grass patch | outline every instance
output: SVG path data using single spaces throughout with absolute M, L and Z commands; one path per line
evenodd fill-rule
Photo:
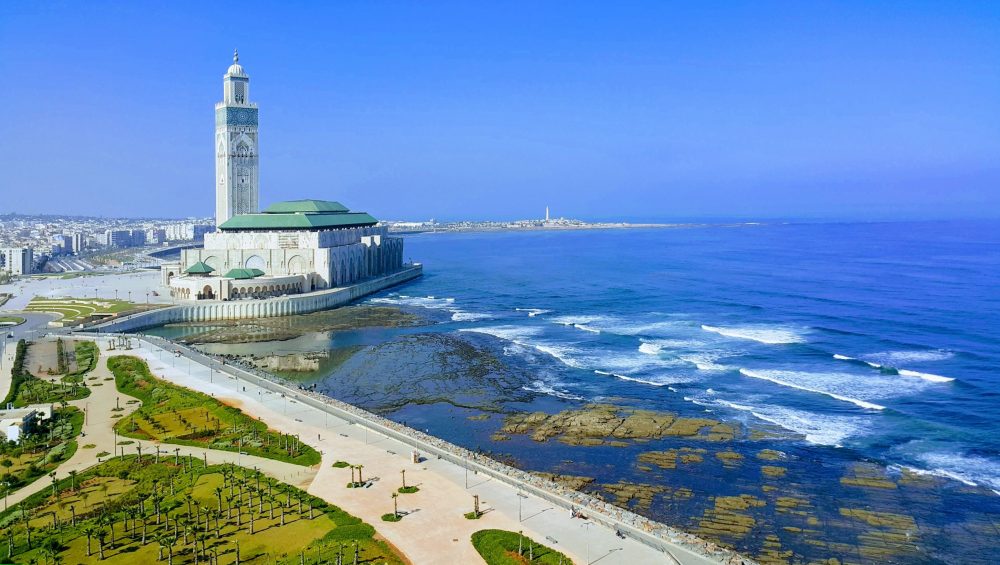
M 271 430 L 263 423 L 248 416 L 236 408 L 224 405 L 208 395 L 177 386 L 152 376 L 145 362 L 135 357 L 117 356 L 108 359 L 108 366 L 114 375 L 118 390 L 141 400 L 142 404 L 138 410 L 116 423 L 115 428 L 119 434 L 129 437 L 245 453 L 301 465 L 319 464 L 321 458 L 319 453 L 293 436 Z
M 345 468 L 351 466 L 348 462 L 342 461 L 338 461 L 330 465 L 334 468 Z
M 96 448 L 96 444 L 86 444 L 81 447 L 84 449 L 92 449 Z
M 388 513 L 381 516 L 381 520 L 387 522 L 399 522 L 402 518 L 399 514 Z
M 565 555 L 516 532 L 492 529 L 475 532 L 471 538 L 473 546 L 488 565 L 517 565 L 533 563 L 557 565 L 561 563 L 571 565 L 572 561 Z
M 77 475 L 61 479 L 0 515 L 0 534 L 6 545 L 13 536 L 12 562 L 23 563 L 41 562 L 130 564 L 139 563 L 211 563 L 299 563 L 305 554 L 310 562 L 335 563 L 340 553 L 344 563 L 352 562 L 356 545 L 360 563 L 402 565 L 402 559 L 387 544 L 374 538 L 374 528 L 342 510 L 296 488 L 247 469 L 226 465 L 205 467 L 198 458 L 163 458 L 157 463 L 153 456 L 131 456 L 109 460 Z
M 5 326 L 10 327 L 22 324 L 26 321 L 25 318 L 20 317 L 16 316 L 0 316 L 0 326 Z
M 136 304 L 124 300 L 76 298 L 52 298 L 34 297 L 25 308 L 25 311 L 42 312 L 57 314 L 62 316 L 61 323 L 73 325 L 85 322 L 94 317 L 106 317 L 138 309 Z
M 401 494 L 410 494 L 418 492 L 420 490 L 419 487 L 413 486 L 408 486 L 406 487 L 401 487 L 396 491 Z
M 462 515 L 467 519 L 472 520 L 477 520 L 481 518 L 483 513 L 479 512 L 469 512 Z

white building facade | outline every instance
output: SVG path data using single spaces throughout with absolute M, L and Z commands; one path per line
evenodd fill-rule
M 0 270 L 6 271 L 13 275 L 24 275 L 33 273 L 34 259 L 34 253 L 32 248 L 5 248 L 0 250 Z
M 215 151 L 216 157 L 216 225 L 221 225 L 235 215 L 255 213 L 259 211 L 259 162 L 258 139 L 258 109 L 256 104 L 249 101 L 249 78 L 238 61 L 238 53 L 234 53 L 234 60 L 224 77 L 224 100 L 216 105 Z

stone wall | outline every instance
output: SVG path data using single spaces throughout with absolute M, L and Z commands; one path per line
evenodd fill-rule
M 229 302 L 225 301 L 202 301 L 198 303 L 184 304 L 132 315 L 91 326 L 88 330 L 115 332 L 126 332 L 171 323 L 195 321 L 213 321 L 283 316 L 307 313 L 341 306 L 365 296 L 422 276 L 422 264 L 414 264 L 392 274 L 363 281 L 350 286 L 298 295 L 266 299 Z

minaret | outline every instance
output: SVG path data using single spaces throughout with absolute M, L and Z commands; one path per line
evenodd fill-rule
M 215 138 L 216 154 L 216 226 L 220 225 L 234 215 L 258 213 L 259 177 L 258 131 L 258 110 L 256 104 L 249 102 L 249 78 L 238 61 L 238 52 L 234 51 L 233 63 L 228 69 L 224 77 L 224 100 L 216 105 L 216 134 Z
M 545 221 L 548 222 L 550 221 L 549 208 L 550 207 L 546 206 L 545 213 Z

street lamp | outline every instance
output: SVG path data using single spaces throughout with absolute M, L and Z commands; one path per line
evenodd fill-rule
M 583 523 L 582 526 L 587 528 L 586 543 L 586 564 L 590 565 L 591 561 L 590 556 L 590 541 L 589 530 L 593 523 L 588 521 Z
M 523 522 L 522 513 L 522 504 L 521 504 L 523 499 L 527 499 L 527 496 L 518 491 L 517 495 L 518 499 L 518 510 L 519 522 Z

